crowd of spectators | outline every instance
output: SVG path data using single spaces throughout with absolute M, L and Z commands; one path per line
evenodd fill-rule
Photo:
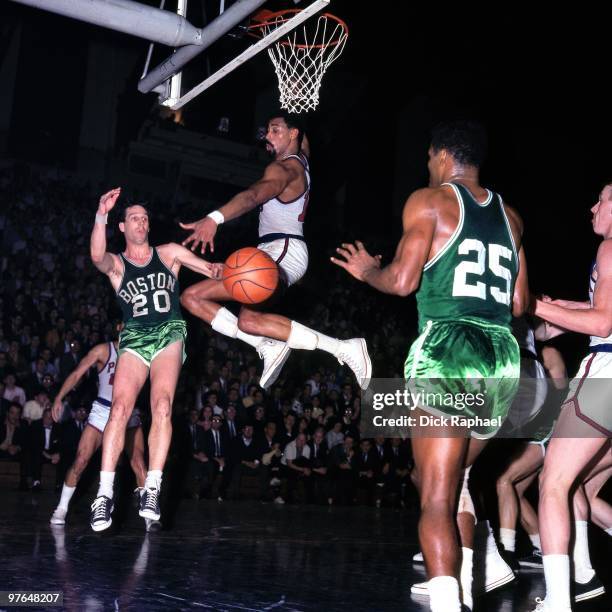
M 361 411 L 359 389 L 349 370 L 321 352 L 294 352 L 274 386 L 266 392 L 258 384 L 261 364 L 257 353 L 246 345 L 216 333 L 198 321 L 189 319 L 188 359 L 183 369 L 174 407 L 174 431 L 171 462 L 181 483 L 181 493 L 193 497 L 239 498 L 250 487 L 253 496 L 282 503 L 302 500 L 323 503 L 380 503 L 384 499 L 400 501 L 408 483 L 411 460 L 408 444 L 400 440 L 363 439 L 360 430 Z M 42 463 L 56 464 L 58 485 L 72 459 L 92 401 L 96 395 L 96 373 L 92 370 L 66 399 L 62 423 L 53 423 L 49 408 L 61 384 L 90 348 L 113 337 L 113 320 L 118 314 L 110 284 L 92 265 L 88 257 L 89 236 L 97 199 L 103 189 L 56 172 L 17 165 L 0 170 L 0 228 L 2 292 L 0 298 L 0 459 L 20 462 L 20 488 L 40 488 Z M 407 329 L 401 300 L 387 301 L 338 270 L 326 270 L 324 274 L 311 271 L 303 284 L 292 289 L 278 309 L 330 335 L 342 338 L 366 336 L 376 377 L 400 377 L 411 330 Z M 149 202 L 153 226 L 176 227 L 173 209 Z M 119 232 L 109 223 L 109 249 L 121 248 Z M 147 415 L 146 389 L 138 404 Z

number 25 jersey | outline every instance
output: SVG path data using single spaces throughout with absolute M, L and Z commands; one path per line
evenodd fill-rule
M 483 203 L 478 203 L 464 186 L 456 183 L 445 183 L 452 187 L 458 200 L 460 215 L 457 227 L 445 246 L 424 266 L 420 287 L 416 295 L 419 317 L 419 330 L 423 329 L 428 320 L 437 321 L 475 319 L 506 326 L 510 324 L 513 293 L 519 267 L 517 251 L 501 197 L 488 190 L 488 199 Z

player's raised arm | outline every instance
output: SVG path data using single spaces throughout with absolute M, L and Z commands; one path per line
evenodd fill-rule
M 222 207 L 196 222 L 192 223 L 180 223 L 181 228 L 193 231 L 183 242 L 184 247 L 189 245 L 193 252 L 201 243 L 201 252 L 204 253 L 207 246 L 214 252 L 214 237 L 220 224 L 226 221 L 237 218 L 282 193 L 292 180 L 296 179 L 297 171 L 291 164 L 284 164 L 280 162 L 274 162 L 268 165 L 262 178 L 245 190 L 236 195 Z
M 423 189 L 412 194 L 406 202 L 403 213 L 403 232 L 393 260 L 388 266 L 381 268 L 379 256 L 371 256 L 358 240 L 355 245 L 344 244 L 336 250 L 343 259 L 332 257 L 331 261 L 346 270 L 357 279 L 367 283 L 382 292 L 402 296 L 407 296 L 418 288 L 423 268 L 428 259 L 436 226 L 437 215 L 435 209 L 430 206 L 429 199 L 432 193 L 432 189 Z
M 112 255 L 106 251 L 106 231 L 107 215 L 114 206 L 121 192 L 121 188 L 116 188 L 101 196 L 90 241 L 90 253 L 92 261 L 97 268 L 103 273 L 108 274 L 112 271 L 114 264 L 114 260 Z

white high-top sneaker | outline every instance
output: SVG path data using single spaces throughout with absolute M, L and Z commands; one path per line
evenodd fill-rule
M 368 352 L 366 342 L 364 338 L 354 338 L 340 341 L 338 349 L 335 355 L 340 363 L 348 365 L 353 371 L 361 388 L 365 390 L 369 385 L 372 373 L 371 361 Z
M 287 360 L 291 351 L 290 347 L 284 342 L 273 339 L 264 339 L 257 348 L 257 352 L 264 362 L 263 371 L 260 380 L 260 386 L 265 389 L 269 387 L 275 382 L 279 375 L 284 364 Z

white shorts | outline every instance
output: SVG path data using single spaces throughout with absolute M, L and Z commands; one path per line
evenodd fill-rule
M 612 437 L 612 411 L 610 398 L 612 397 L 612 352 L 592 352 L 583 359 L 576 377 L 570 381 L 569 390 L 565 403 L 573 403 L 577 417 L 599 433 L 607 437 Z
M 110 413 L 110 407 L 103 404 L 96 400 L 92 404 L 87 423 L 99 431 L 103 433 L 109 419 Z M 141 421 L 138 408 L 134 408 L 128 421 L 127 428 L 133 428 L 141 426 Z
M 265 252 L 272 257 L 282 271 L 288 286 L 292 285 L 299 281 L 304 275 L 308 266 L 308 250 L 306 244 L 303 240 L 292 238 L 281 238 L 270 242 L 259 244 L 257 248 Z

